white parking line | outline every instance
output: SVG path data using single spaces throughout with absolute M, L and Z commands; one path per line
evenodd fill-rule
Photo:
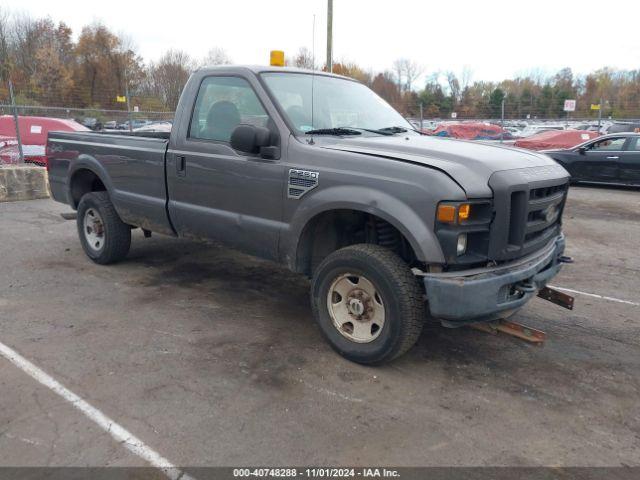
M 550 288 L 555 288 L 555 289 L 567 292 L 591 297 L 605 300 L 614 302 L 636 306 L 640 306 L 640 303 L 619 299 L 612 297 L 606 296 L 590 293 L 580 291 L 556 286 L 549 285 Z
M 0 354 L 14 365 L 43 385 L 59 395 L 91 420 L 134 454 L 142 458 L 151 465 L 161 470 L 172 480 L 194 480 L 130 432 L 77 395 L 69 390 L 53 378 L 9 347 L 0 342 Z

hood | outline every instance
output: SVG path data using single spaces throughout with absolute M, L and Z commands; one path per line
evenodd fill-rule
M 495 144 L 411 135 L 394 135 L 390 136 L 355 138 L 343 138 L 334 143 L 321 141 L 317 136 L 318 145 L 322 148 L 344 151 L 398 160 L 422 165 L 442 171 L 454 180 L 462 187 L 469 198 L 492 197 L 492 191 L 488 185 L 489 179 L 493 173 L 500 171 L 545 166 L 557 165 L 551 158 L 538 153 Z

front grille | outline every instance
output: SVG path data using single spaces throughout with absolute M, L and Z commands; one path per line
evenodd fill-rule
M 567 189 L 567 184 L 532 189 L 530 190 L 525 227 L 524 244 L 526 246 L 541 239 L 545 240 L 554 234 L 558 229 Z
M 530 199 L 532 200 L 549 197 L 559 192 L 563 192 L 566 190 L 567 184 L 561 184 L 563 185 L 558 185 L 547 187 L 537 188 L 530 190 Z
M 554 237 L 560 234 L 562 214 L 568 190 L 568 183 L 566 175 L 554 175 L 555 171 L 549 170 L 542 171 L 539 177 L 526 169 L 501 172 L 495 173 L 490 182 L 494 195 L 495 217 L 491 227 L 489 250 L 489 259 L 499 261 L 512 260 L 529 254 L 543 247 Z

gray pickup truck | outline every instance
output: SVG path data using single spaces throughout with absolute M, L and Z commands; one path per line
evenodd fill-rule
M 132 228 L 174 236 L 213 240 L 259 257 L 276 261 L 311 278 L 311 304 L 318 326 L 334 349 L 350 360 L 371 364 L 386 362 L 406 352 L 419 337 L 425 318 L 435 318 L 448 327 L 509 317 L 531 299 L 558 272 L 565 258 L 561 221 L 568 188 L 568 172 L 545 155 L 507 147 L 423 136 L 373 91 L 354 80 L 335 75 L 288 68 L 231 66 L 200 70 L 192 75 L 182 94 L 170 133 L 118 134 L 52 132 L 49 136 L 47 150 L 50 186 L 53 197 L 77 210 L 77 227 L 83 249 L 92 261 L 103 265 L 124 259 L 129 251 Z

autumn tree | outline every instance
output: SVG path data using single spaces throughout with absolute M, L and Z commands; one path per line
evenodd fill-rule
M 76 60 L 76 66 L 74 76 L 79 87 L 74 93 L 77 102 L 87 106 L 94 106 L 98 105 L 112 108 L 117 106 L 117 97 L 124 95 L 127 90 L 135 90 L 140 84 L 144 77 L 142 61 L 133 50 L 125 48 L 121 39 L 112 33 L 103 25 L 99 23 L 83 28 L 74 52 Z
M 377 75 L 372 79 L 370 87 L 381 97 L 398 110 L 402 110 L 402 96 L 399 87 L 395 81 L 394 74 L 388 70 Z

